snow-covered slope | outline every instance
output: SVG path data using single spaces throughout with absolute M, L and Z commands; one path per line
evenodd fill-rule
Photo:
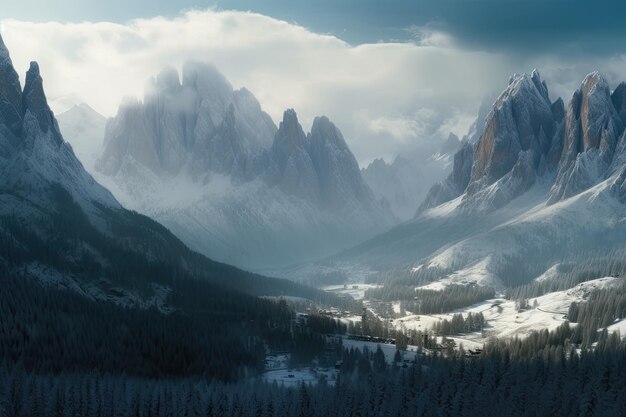
M 213 66 L 188 62 L 183 68 L 182 83 L 175 69 L 166 69 L 150 82 L 143 101 L 127 100 L 122 104 L 116 117 L 107 122 L 103 151 L 96 164 L 97 177 L 127 206 L 160 221 L 193 248 L 215 259 L 258 270 L 327 256 L 385 230 L 396 221 L 387 207 L 379 203 L 363 180 L 357 163 L 338 128 L 326 117 L 315 118 L 310 134 L 304 133 L 294 110 L 286 110 L 278 129 L 247 89 L 235 90 Z
M 568 261 L 583 263 L 591 259 L 621 260 L 626 252 L 626 136 L 621 118 L 624 103 L 620 100 L 621 88 L 611 92 L 605 80 L 597 73 L 589 74 L 576 92 L 566 110 L 561 100 L 550 103 L 546 85 L 535 70 L 531 75 L 514 76 L 486 119 L 485 128 L 475 146 L 468 142 L 456 155 L 453 172 L 446 182 L 433 188 L 441 198 L 433 205 L 427 204 L 415 218 L 333 258 L 331 264 L 385 271 L 391 270 L 403 279 L 418 282 L 443 279 L 452 282 L 473 281 L 498 288 L 517 285 L 531 280 L 559 262 Z M 440 189 L 455 186 L 446 196 Z
M 446 314 L 437 314 L 427 315 L 409 314 L 394 321 L 396 327 L 405 329 L 428 330 L 444 319 L 451 320 L 453 315 L 458 312 L 475 314 L 482 313 L 486 322 L 485 331 L 465 334 L 453 337 L 457 345 L 462 343 L 466 349 L 481 347 L 491 338 L 496 337 L 502 339 L 517 337 L 523 338 L 536 331 L 545 329 L 551 332 L 567 321 L 567 315 L 571 303 L 585 301 L 592 291 L 618 286 L 623 281 L 619 278 L 603 277 L 579 284 L 572 288 L 565 290 L 552 292 L 535 298 L 527 299 L 529 307 L 520 312 L 516 305 L 516 300 L 509 300 L 502 298 L 487 300 L 464 309 Z M 617 329 L 623 327 L 624 323 L 618 323 L 609 330 Z

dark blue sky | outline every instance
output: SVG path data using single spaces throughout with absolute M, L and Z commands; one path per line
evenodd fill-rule
M 626 1 L 612 0 L 583 1 L 579 0 L 360 0 L 159 0 L 21 0 L 2 5 L 2 16 L 23 20 L 43 21 L 48 20 L 66 21 L 101 20 L 123 22 L 140 17 L 152 17 L 157 15 L 176 16 L 181 10 L 216 6 L 221 9 L 250 10 L 303 25 L 317 32 L 331 33 L 353 44 L 395 40 L 409 40 L 414 35 L 406 28 L 428 25 L 449 33 L 466 46 L 477 49 L 503 50 L 533 53 L 542 52 L 579 52 L 583 50 L 593 53 L 621 52 L 625 49 L 626 31 Z

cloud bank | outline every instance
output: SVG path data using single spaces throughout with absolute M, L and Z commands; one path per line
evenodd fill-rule
M 301 26 L 256 13 L 210 10 L 188 11 L 175 18 L 160 17 L 133 20 L 125 24 L 109 23 L 39 23 L 11 20 L 2 20 L 2 34 L 11 51 L 17 70 L 24 74 L 30 60 L 40 61 L 48 95 L 52 100 L 70 96 L 72 101 L 84 101 L 106 116 L 113 116 L 124 96 L 142 97 L 146 80 L 168 64 L 180 69 L 184 60 L 191 59 L 213 62 L 237 88 L 245 86 L 255 94 L 266 111 L 278 122 L 286 108 L 295 108 L 307 129 L 316 115 L 327 115 L 339 126 L 361 164 L 381 155 L 390 160 L 394 155 L 431 150 L 452 131 L 461 137 L 472 121 L 484 94 L 504 88 L 509 73 L 528 71 L 538 64 L 548 82 L 554 82 L 557 91 L 570 94 L 585 72 L 596 68 L 576 60 L 565 62 L 548 55 L 517 61 L 503 53 L 464 49 L 448 34 L 430 28 L 411 28 L 421 36 L 415 42 L 366 44 L 351 46 L 337 37 L 314 33 Z M 618 77 L 625 61 L 624 56 L 614 56 L 605 65 L 609 78 Z

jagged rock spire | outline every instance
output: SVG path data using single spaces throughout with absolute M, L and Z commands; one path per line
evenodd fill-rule
M 22 93 L 18 75 L 13 66 L 8 50 L 0 34 L 0 125 L 5 125 L 13 134 L 18 135 L 21 130 L 22 122 L 21 101 L 22 103 Z
M 470 188 L 472 192 L 498 180 L 510 171 L 517 162 L 520 152 L 530 150 L 534 153 L 534 160 L 537 165 L 541 156 L 548 153 L 551 143 L 555 122 L 546 84 L 541 78 L 538 72 L 534 70 L 531 75 L 524 74 L 512 77 L 508 86 L 500 96 L 495 103 L 493 109 L 487 118 L 486 128 L 478 143 L 474 159 Z
M 604 175 L 613 160 L 616 147 L 623 129 L 623 124 L 610 91 L 608 83 L 604 77 L 596 71 L 587 75 L 581 84 L 580 88 L 575 92 L 568 106 L 565 121 L 564 144 L 557 177 L 550 193 L 549 203 L 553 203 L 576 194 L 592 186 Z
M 281 171 L 284 169 L 288 159 L 295 153 L 306 152 L 305 148 L 307 138 L 298 120 L 297 114 L 294 109 L 287 109 L 284 113 L 274 140 L 272 147 L 272 152 L 274 160 Z
M 40 72 L 38 63 L 34 61 L 30 63 L 30 67 L 26 75 L 26 79 L 22 99 L 23 114 L 31 113 L 36 119 L 42 132 L 46 133 L 52 130 L 52 137 L 56 144 L 62 144 L 63 140 L 55 123 L 53 114 L 48 105 L 43 86 L 43 81 Z
M 270 183 L 276 183 L 287 194 L 296 195 L 317 202 L 320 195 L 319 184 L 314 165 L 307 148 L 307 138 L 298 120 L 296 112 L 291 108 L 284 112 L 283 119 L 276 134 L 271 153 L 272 165 L 270 169 Z
M 310 132 L 308 147 L 310 156 L 316 171 L 320 187 L 320 195 L 322 206 L 331 209 L 339 209 L 350 205 L 354 203 L 353 199 L 366 206 L 371 205 L 374 200 L 373 195 L 362 179 L 358 164 L 338 128 L 325 116 L 315 118 Z

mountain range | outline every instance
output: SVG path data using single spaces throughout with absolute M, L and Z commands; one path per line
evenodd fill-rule
M 336 256 L 323 265 L 347 270 L 370 271 L 381 279 L 401 280 L 419 284 L 435 280 L 447 283 L 477 283 L 499 289 L 526 283 L 555 267 L 577 265 L 582 269 L 585 263 L 597 262 L 608 275 L 614 269 L 620 270 L 625 251 L 626 151 L 624 83 L 611 90 L 606 80 L 597 72 L 589 74 L 574 93 L 566 107 L 560 98 L 552 102 L 549 97 L 548 88 L 536 70 L 532 74 L 514 75 L 484 118 L 481 114 L 472 129 L 477 133 L 467 136 L 454 157 L 453 170 L 447 178 L 432 187 L 415 217 L 370 240 Z
M 88 174 L 60 132 L 59 125 L 48 105 L 38 64 L 31 62 L 23 88 L 11 60 L 8 50 L 0 37 L 0 242 L 0 275 L 35 279 L 42 284 L 71 289 L 91 299 L 111 301 L 118 304 L 169 309 L 166 300 L 173 289 L 183 282 L 204 282 L 212 285 L 212 292 L 236 291 L 256 295 L 290 294 L 295 295 L 307 294 L 311 289 L 285 281 L 248 273 L 227 265 L 210 260 L 192 251 L 163 226 L 148 218 L 124 208 L 111 193 Z M 83 108 L 90 115 L 91 109 Z
M 438 153 L 426 159 L 399 157 L 390 165 L 380 158 L 361 171 L 338 129 L 325 117 L 315 118 L 310 134 L 303 131 L 294 110 L 287 110 L 277 128 L 248 90 L 235 90 L 213 66 L 189 62 L 183 70 L 182 83 L 175 70 L 167 69 L 149 83 L 143 102 L 127 100 L 106 126 L 104 148 L 85 158 L 94 173 L 126 205 L 156 218 L 195 249 L 241 266 L 261 269 L 282 267 L 320 258 L 359 242 L 364 242 L 322 261 L 298 267 L 274 270 L 276 274 L 314 281 L 316 276 L 337 269 L 352 276 L 395 276 L 411 281 L 477 282 L 500 289 L 524 283 L 559 265 L 603 259 L 611 264 L 623 255 L 623 222 L 626 106 L 624 82 L 613 90 L 599 73 L 589 74 L 567 104 L 560 98 L 551 101 L 547 85 L 537 72 L 512 76 L 503 92 L 493 101 L 483 102 L 476 120 L 462 140 L 452 135 Z M 60 121 L 69 120 L 68 132 L 80 123 L 103 130 L 103 120 L 83 105 L 60 116 Z M 424 176 L 432 179 L 443 178 L 426 192 Z M 407 219 L 395 227 L 396 219 Z
M 125 99 L 115 117 L 104 123 L 101 117 L 86 105 L 77 106 L 58 116 L 60 125 L 91 173 L 126 206 L 157 219 L 192 248 L 212 258 L 247 268 L 259 270 L 320 258 L 355 244 L 387 229 L 398 221 L 388 206 L 377 198 L 363 179 L 357 162 L 338 128 L 326 117 L 315 117 L 309 134 L 304 132 L 293 109 L 286 110 L 277 128 L 252 94 L 244 88 L 236 90 L 214 66 L 196 62 L 186 62 L 180 78 L 176 70 L 168 67 L 148 82 L 143 100 Z M 103 147 L 95 145 L 103 136 Z

